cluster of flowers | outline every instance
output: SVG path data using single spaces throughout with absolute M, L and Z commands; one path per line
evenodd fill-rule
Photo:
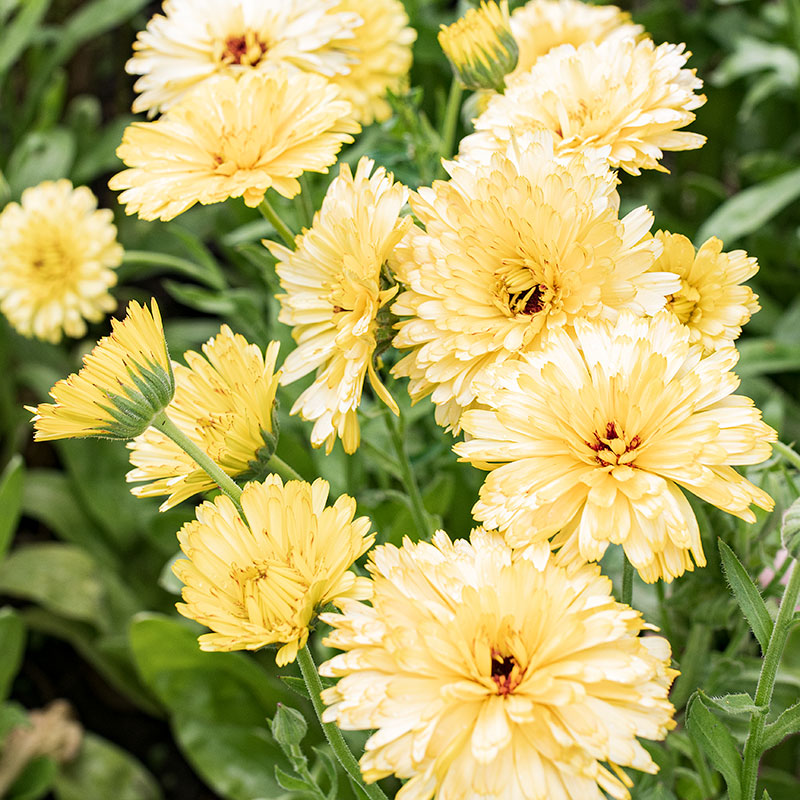
M 627 797 L 631 782 L 621 766 L 654 772 L 656 765 L 636 737 L 659 739 L 672 727 L 670 649 L 633 608 L 617 602 L 597 563 L 610 543 L 619 544 L 644 581 L 671 580 L 706 562 L 687 492 L 752 522 L 753 506 L 772 508 L 771 498 L 733 469 L 768 457 L 776 436 L 749 399 L 738 395 L 734 341 L 759 304 L 743 282 L 757 271 L 756 260 L 711 238 L 697 250 L 681 234 L 651 233 L 654 216 L 643 206 L 620 218 L 617 170 L 659 169 L 663 151 L 701 147 L 700 135 L 679 131 L 705 99 L 681 45 L 656 45 L 614 7 L 588 7 L 576 0 L 533 0 L 509 17 L 505 4 L 484 3 L 442 34 L 439 41 L 483 110 L 456 156 L 445 165 L 449 178 L 412 192 L 363 157 L 354 172 L 343 164 L 310 228 L 285 244 L 265 243 L 276 259 L 282 290 L 280 320 L 292 326 L 297 346 L 276 374 L 277 344 L 262 352 L 226 327 L 197 353 L 186 353 L 187 366 L 172 365 L 155 302 L 152 311 L 134 304 L 77 373 L 53 387 L 53 403 L 36 408 L 37 439 L 95 435 L 131 439 L 132 480 L 141 496 L 168 495 L 164 508 L 218 484 L 227 493 L 199 507 L 178 537 L 186 557 L 174 569 L 185 585 L 180 611 L 211 628 L 200 640 L 204 650 L 255 649 L 278 643 L 282 665 L 296 657 L 320 608 L 332 602 L 341 612 L 321 615 L 334 629 L 327 642 L 345 652 L 322 666 L 322 674 L 340 679 L 324 693 L 325 719 L 348 729 L 375 729 L 360 764 L 367 782 L 393 773 L 407 780 L 397 797 L 405 799 Z M 301 189 L 297 179 L 306 170 L 325 171 L 357 128 L 356 121 L 380 117 L 391 57 L 375 68 L 381 88 L 359 104 L 350 80 L 364 90 L 367 79 L 347 78 L 356 54 L 376 45 L 358 26 L 382 32 L 406 55 L 413 36 L 395 2 L 169 2 L 140 37 L 129 69 L 139 75 L 137 109 L 166 112 L 129 129 L 118 153 L 131 168 L 112 179 L 122 201 L 144 218 L 171 218 L 193 205 L 242 196 L 249 206 L 261 203 L 268 188 L 290 197 Z M 355 519 L 355 501 L 345 495 L 326 508 L 328 484 L 288 480 L 264 472 L 282 471 L 274 456 L 273 403 L 277 385 L 317 372 L 291 411 L 313 422 L 312 445 L 356 451 L 360 440 L 357 412 L 367 377 L 374 393 L 397 413 L 380 373 L 379 351 L 388 343 L 405 352 L 392 373 L 408 378 L 412 400 L 431 396 L 438 423 L 455 434 L 469 434 L 454 448 L 461 458 L 490 471 L 473 512 L 482 525 L 463 541 L 438 532 L 431 543 L 408 541 L 371 550 L 365 579 L 350 570 L 374 542 L 367 518 Z M 352 76 L 373 70 L 365 55 Z M 231 478 L 254 479 L 241 492 Z

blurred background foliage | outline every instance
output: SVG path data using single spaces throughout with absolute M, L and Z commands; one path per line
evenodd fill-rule
M 279 703 L 310 711 L 295 683 L 279 679 L 272 654 L 207 654 L 197 650 L 196 629 L 173 610 L 179 587 L 168 568 L 178 549 L 174 532 L 194 514 L 191 503 L 160 515 L 157 501 L 135 500 L 126 486 L 127 453 L 120 443 L 84 441 L 32 446 L 26 404 L 42 401 L 51 385 L 76 367 L 106 327 L 97 324 L 85 340 L 56 346 L 21 338 L 0 318 L 0 468 L 0 690 L 0 798 L 73 800 L 198 800 L 308 797 L 274 769 L 289 771 L 298 752 L 269 730 Z M 120 304 L 156 295 L 163 310 L 173 356 L 200 345 L 225 321 L 261 347 L 277 338 L 285 355 L 292 347 L 288 329 L 277 323 L 273 261 L 259 240 L 273 233 L 269 224 L 239 202 L 193 209 L 171 223 L 147 223 L 125 216 L 105 183 L 120 166 L 114 152 L 129 121 L 133 79 L 124 72 L 132 41 L 161 4 L 142 0 L 0 0 L 0 207 L 42 180 L 65 177 L 90 187 L 114 214 L 126 255 L 115 292 Z M 709 137 L 703 150 L 666 155 L 669 172 L 621 177 L 623 211 L 645 203 L 655 212 L 656 227 L 686 234 L 699 246 L 710 234 L 757 257 L 762 267 L 753 282 L 763 307 L 740 339 L 742 392 L 754 398 L 785 443 L 800 439 L 800 298 L 800 0 L 644 0 L 620 3 L 657 41 L 686 42 L 709 98 L 691 129 Z M 660 776 L 637 778 L 636 800 L 724 798 L 724 784 L 683 726 L 683 710 L 698 686 L 708 695 L 753 691 L 760 667 L 760 650 L 726 584 L 717 553 L 717 537 L 730 544 L 753 576 L 774 562 L 781 513 L 798 493 L 796 471 L 775 459 L 749 474 L 777 498 L 777 510 L 753 527 L 696 504 L 710 565 L 666 587 L 635 584 L 633 603 L 667 634 L 682 674 L 672 691 L 680 725 L 664 744 L 649 746 L 662 769 Z M 418 32 L 410 93 L 394 99 L 395 116 L 366 130 L 341 157 L 352 163 L 367 152 L 412 187 L 432 181 L 450 72 L 436 42 L 437 28 L 467 6 L 444 0 L 405 0 L 411 22 Z M 362 449 L 348 458 L 338 443 L 330 457 L 309 448 L 309 426 L 286 413 L 305 383 L 279 390 L 281 432 L 278 454 L 308 479 L 320 475 L 331 483 L 332 494 L 351 493 L 385 540 L 398 543 L 414 526 L 378 405 L 365 398 Z M 405 439 L 431 518 L 455 536 L 467 536 L 482 474 L 454 460 L 450 437 L 436 428 L 428 400 L 410 409 L 399 385 L 393 393 L 407 408 Z M 36 752 L 15 774 L 7 769 L 19 730 L 37 731 L 32 710 L 66 697 L 84 733 L 78 753 Z M 765 757 L 761 783 L 774 800 L 796 800 L 800 786 L 800 736 L 788 738 Z M 355 797 L 312 725 L 302 744 L 304 756 L 332 799 Z M 794 633 L 779 675 L 775 705 L 790 706 L 800 694 L 800 637 Z M 296 230 L 311 222 L 305 204 L 285 201 L 279 211 Z M 781 594 L 780 571 L 764 588 L 768 606 L 774 611 Z M 311 195 L 318 206 L 330 176 L 311 175 Z M 715 708 L 738 737 L 745 733 L 731 709 Z M 613 553 L 604 566 L 616 580 L 622 567 Z

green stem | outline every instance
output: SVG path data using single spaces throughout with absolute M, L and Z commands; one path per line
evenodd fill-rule
M 622 595 L 621 603 L 631 606 L 632 602 L 633 580 L 634 573 L 634 569 L 626 554 L 623 553 Z
M 779 441 L 773 442 L 773 448 L 788 462 L 798 469 L 800 469 L 800 455 L 794 451 L 791 447 Z
M 283 221 L 269 202 L 265 196 L 259 205 L 259 209 L 262 214 L 273 226 L 286 245 L 291 249 L 295 248 L 294 236 L 291 230 Z
M 451 158 L 453 154 L 459 113 L 463 91 L 463 87 L 458 78 L 454 76 L 451 84 L 444 116 L 441 138 L 441 146 L 439 154 L 440 160 L 437 171 L 438 177 L 446 178 L 446 172 L 441 163 L 442 159 L 446 160 Z
M 302 476 L 288 464 L 276 455 L 274 453 L 267 463 L 267 468 L 271 471 L 277 473 L 284 481 L 289 480 L 295 480 L 302 481 L 304 480 Z
M 303 211 L 306 226 L 312 226 L 315 210 L 311 190 L 310 182 L 306 173 L 303 173 L 299 179 L 302 188 L 299 197 L 301 207 Z
M 765 710 L 755 712 L 751 717 L 748 735 L 745 743 L 742 772 L 742 800 L 755 800 L 759 763 L 763 750 L 762 740 L 773 692 L 778 669 L 789 634 L 793 624 L 793 617 L 800 593 L 800 569 L 795 561 L 790 579 L 783 597 L 772 631 L 764 658 L 755 696 L 754 705 Z
M 243 520 L 245 519 L 240 502 L 242 491 L 240 487 L 204 452 L 169 419 L 162 410 L 151 422 L 151 426 L 162 432 L 190 456 L 217 484 L 224 493 L 232 500 Z
M 365 796 L 371 800 L 389 800 L 377 784 L 365 784 L 358 763 L 346 742 L 339 728 L 333 723 L 327 723 L 322 721 L 324 706 L 320 696 L 323 689 L 322 683 L 312 656 L 307 645 L 298 652 L 297 660 L 315 711 L 327 740 L 340 763 L 356 785 L 362 790 Z
M 431 532 L 422 496 L 408 456 L 405 440 L 405 427 L 402 412 L 397 420 L 389 408 L 384 408 L 384 417 L 397 458 L 402 480 L 411 505 L 412 516 L 420 538 L 427 538 Z

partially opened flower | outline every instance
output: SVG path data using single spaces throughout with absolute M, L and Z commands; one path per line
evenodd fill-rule
M 265 353 L 224 324 L 219 334 L 202 346 L 203 354 L 188 350 L 184 355 L 187 365 L 173 364 L 176 386 L 175 395 L 167 410 L 169 417 L 178 428 L 230 476 L 260 477 L 259 470 L 274 448 L 273 411 L 279 374 L 274 371 L 279 345 L 272 341 Z M 169 495 L 161 507 L 164 511 L 194 494 L 215 488 L 217 484 L 188 454 L 158 429 L 151 428 L 129 443 L 131 463 L 137 468 L 126 474 L 129 482 L 150 481 L 146 485 L 134 487 L 132 493 L 140 497 Z
M 759 463 L 768 458 L 777 433 L 763 422 L 751 399 L 733 394 L 740 381 L 731 371 L 739 357 L 734 347 L 724 347 L 703 359 L 701 347 L 689 345 L 689 331 L 665 311 L 645 320 L 623 312 L 616 324 L 582 321 L 575 324 L 574 337 L 555 331 L 542 351 L 477 383 L 478 400 L 488 408 L 465 412 L 462 423 L 471 440 L 455 445 L 456 452 L 477 467 L 490 470 L 473 513 L 489 527 L 502 529 L 511 546 L 524 548 L 538 561 L 548 559 L 551 537 L 586 560 L 600 560 L 609 543 L 621 544 L 628 558 L 645 581 L 671 580 L 705 561 L 697 522 L 684 490 L 748 522 L 756 521 L 751 505 L 770 510 L 774 504 L 770 496 L 744 478 L 732 467 Z
M 320 618 L 335 628 L 325 643 L 346 652 L 321 665 L 320 673 L 340 680 L 321 694 L 328 707 L 322 717 L 347 730 L 374 729 L 359 764 L 366 781 L 373 782 L 391 774 L 408 781 L 396 796 L 405 800 L 564 800 L 626 799 L 632 782 L 620 766 L 655 773 L 658 768 L 636 737 L 661 740 L 675 724 L 667 694 L 676 672 L 669 667 L 670 646 L 663 637 L 639 635 L 648 628 L 638 612 L 611 597 L 611 583 L 594 564 L 564 568 L 550 561 L 541 572 L 528 560 L 516 556 L 499 535 L 476 530 L 469 541 L 452 541 L 440 530 L 431 543 L 405 541 L 401 549 L 388 544 L 374 549 L 368 568 L 373 578 L 371 605 L 354 601 L 342 602 L 342 614 L 326 613 Z
M 330 76 L 330 80 L 339 88 L 340 96 L 352 104 L 354 119 L 363 124 L 385 121 L 391 114 L 391 107 L 386 99 L 387 90 L 398 94 L 405 84 L 412 61 L 412 45 L 416 39 L 416 31 L 408 26 L 409 20 L 402 2 L 398 0 L 338 0 L 329 13 L 353 12 L 362 20 L 345 39 L 332 41 L 332 45 L 348 55 L 350 59 L 346 70 Z
M 689 56 L 683 45 L 663 44 L 656 47 L 650 39 L 638 41 L 623 38 L 607 40 L 598 45 L 590 42 L 577 47 L 565 45 L 540 58 L 530 71 L 513 81 L 506 92 L 491 99 L 485 111 L 475 122 L 475 132 L 462 140 L 459 156 L 470 160 L 485 159 L 487 154 L 504 149 L 509 139 L 523 132 L 543 128 L 552 132 L 556 139 L 558 152 L 573 151 L 583 152 L 606 148 L 609 166 L 637 175 L 643 169 L 667 170 L 659 164 L 663 151 L 694 149 L 704 145 L 705 136 L 677 130 L 694 121 L 693 110 L 705 103 L 705 96 L 694 93 L 703 86 L 693 70 L 682 68 Z
M 177 560 L 172 570 L 184 584 L 183 603 L 177 606 L 180 613 L 212 629 L 198 638 L 202 650 L 255 650 L 270 644 L 282 644 L 275 659 L 280 667 L 296 659 L 297 651 L 305 645 L 317 611 L 330 602 L 338 606 L 346 599 L 364 599 L 370 595 L 370 581 L 349 571 L 355 561 L 368 550 L 374 540 L 368 517 L 354 519 L 356 501 L 345 494 L 331 506 L 326 507 L 329 484 L 320 478 L 312 484 L 300 481 L 283 482 L 273 473 L 262 483 L 248 483 L 240 498 L 246 522 L 226 495 L 197 507 L 197 520 L 187 523 L 178 534 L 181 547 L 188 560 Z
M 531 69 L 539 58 L 558 46 L 568 44 L 578 47 L 586 42 L 599 43 L 610 38 L 626 38 L 635 39 L 643 33 L 642 26 L 633 24 L 629 14 L 612 5 L 591 5 L 581 0 L 531 0 L 513 11 L 510 19 L 511 29 L 519 49 L 519 64 L 508 79 L 510 83 Z
M 544 131 L 512 143 L 483 164 L 449 163 L 451 181 L 440 181 L 412 196 L 411 206 L 426 230 L 413 227 L 397 252 L 395 271 L 406 288 L 393 305 L 393 312 L 402 318 L 393 345 L 413 351 L 394 367 L 395 374 L 410 377 L 409 391 L 414 401 L 431 393 L 438 423 L 458 432 L 460 414 L 476 401 L 472 385 L 491 365 L 518 358 L 521 353 L 537 348 L 543 335 L 550 329 L 568 328 L 578 319 L 612 318 L 624 307 L 638 314 L 654 313 L 665 305 L 665 296 L 679 287 L 677 276 L 649 271 L 661 247 L 649 233 L 653 215 L 643 206 L 620 219 L 616 179 L 602 156 L 556 155 L 551 135 Z
M 411 225 L 411 218 L 399 216 L 409 192 L 381 167 L 373 171 L 374 161 L 361 158 L 354 176 L 347 165 L 342 163 L 339 176 L 332 182 L 310 229 L 297 238 L 296 251 L 272 242 L 264 242 L 280 262 L 275 266 L 285 293 L 277 296 L 281 303 L 280 321 L 295 327 L 292 334 L 298 346 L 284 361 L 281 384 L 288 384 L 316 369 L 316 380 L 299 396 L 291 411 L 315 422 L 311 437 L 314 448 L 325 444 L 329 453 L 338 435 L 346 452 L 353 453 L 361 442 L 357 413 L 366 376 L 377 395 L 396 413 L 398 408 L 378 377 L 374 362 L 381 326 L 380 316 L 387 316 L 389 302 L 398 289 L 383 271 L 389 255 Z
M 165 0 L 162 14 L 155 14 L 134 43 L 134 55 L 126 65 L 127 72 L 140 76 L 134 87 L 140 94 L 133 104 L 134 112 L 149 111 L 151 115 L 170 108 L 201 83 L 216 75 L 234 76 L 247 71 L 265 71 L 279 65 L 329 76 L 346 72 L 351 59 L 340 47 L 341 42 L 353 36 L 353 29 L 360 24 L 360 18 L 346 9 L 336 9 L 337 0 Z
M 681 281 L 681 289 L 668 297 L 667 308 L 690 330 L 690 342 L 701 342 L 707 353 L 740 337 L 742 327 L 760 307 L 757 297 L 750 288 L 742 284 L 758 272 L 758 262 L 741 249 L 726 253 L 722 252 L 723 242 L 712 236 L 696 252 L 690 240 L 682 235 L 660 231 L 655 236 L 665 247 L 653 269 L 677 274 Z
M 293 74 L 278 68 L 266 72 L 248 71 L 240 77 L 218 77 L 207 82 L 157 121 L 134 123 L 127 128 L 117 154 L 130 168 L 114 176 L 109 183 L 110 188 L 123 191 L 119 198 L 129 214 L 137 213 L 141 218 L 169 220 L 196 204 L 219 203 L 230 197 L 243 197 L 247 206 L 256 207 L 270 187 L 287 198 L 300 192 L 298 178 L 304 171 L 327 172 L 343 144 L 351 141 L 360 128 L 350 117 L 351 105 L 338 97 L 337 89 L 321 76 L 303 73 Z
M 112 333 L 99 341 L 91 353 L 85 356 L 79 372 L 57 382 L 49 392 L 55 403 L 43 403 L 27 409 L 34 412 L 35 440 L 83 437 L 99 437 L 129 439 L 141 434 L 169 403 L 174 393 L 174 379 L 158 307 L 154 299 L 151 310 L 132 300 L 123 321 L 112 319 Z
M 83 336 L 87 329 L 86 321 L 97 322 L 116 307 L 116 301 L 108 290 L 118 281 L 114 269 L 122 262 L 123 250 L 117 242 L 112 212 L 107 209 L 97 210 L 97 199 L 87 187 L 74 188 L 67 179 L 54 182 L 46 181 L 23 191 L 20 202 L 9 203 L 0 215 L 0 309 L 17 331 L 26 336 L 32 336 L 56 343 L 65 335 L 73 337 Z

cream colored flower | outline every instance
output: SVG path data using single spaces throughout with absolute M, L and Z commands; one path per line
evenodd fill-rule
M 531 0 L 524 5 L 514 10 L 511 16 L 511 29 L 519 48 L 519 62 L 517 68 L 508 79 L 509 83 L 530 70 L 539 58 L 560 45 L 569 44 L 578 47 L 586 42 L 599 43 L 610 38 L 637 38 L 644 32 L 642 26 L 631 23 L 629 14 L 612 5 L 590 5 L 580 0 Z
M 272 474 L 262 483 L 249 483 L 242 492 L 241 503 L 247 522 L 242 519 L 229 497 L 222 495 L 197 507 L 197 520 L 187 523 L 178 534 L 181 548 L 189 560 L 177 560 L 172 570 L 184 584 L 183 603 L 177 606 L 180 613 L 212 629 L 198 638 L 203 651 L 255 650 L 273 643 L 283 644 L 275 658 L 279 667 L 295 660 L 298 650 L 304 646 L 317 611 L 329 602 L 339 606 L 346 599 L 365 599 L 370 593 L 370 580 L 357 577 L 350 569 L 354 562 L 369 549 L 374 540 L 368 517 L 354 519 L 356 500 L 344 494 L 326 508 L 329 484 L 320 478 L 312 484 L 291 480 L 284 485 L 279 476 Z
M 410 377 L 409 391 L 414 401 L 431 393 L 438 423 L 458 432 L 460 414 L 476 401 L 472 383 L 492 365 L 516 359 L 520 354 L 537 348 L 544 332 L 569 327 L 578 319 L 612 318 L 623 308 L 650 315 L 664 306 L 665 296 L 679 287 L 675 276 L 649 271 L 661 247 L 648 233 L 653 215 L 642 206 L 620 220 L 616 179 L 600 153 L 590 157 L 575 153 L 556 157 L 551 136 L 543 131 L 493 155 L 486 164 L 449 163 L 452 180 L 421 189 L 410 204 L 426 231 L 413 227 L 397 251 L 396 273 L 407 289 L 394 304 L 393 312 L 403 318 L 393 346 L 414 350 L 394 367 L 395 374 Z
M 57 343 L 64 335 L 81 338 L 87 331 L 86 320 L 97 322 L 116 307 L 116 301 L 108 290 L 118 282 L 114 270 L 122 261 L 123 251 L 116 239 L 116 227 L 112 224 L 113 214 L 109 209 L 97 210 L 97 199 L 87 187 L 74 188 L 67 179 L 54 182 L 47 181 L 23 191 L 20 203 L 9 203 L 0 214 L 0 309 L 17 331 L 26 336 Z
M 739 337 L 742 327 L 760 308 L 757 297 L 749 287 L 741 285 L 758 271 L 758 262 L 741 249 L 723 254 L 721 241 L 715 237 L 708 239 L 696 253 L 690 240 L 681 235 L 660 231 L 655 236 L 664 246 L 663 252 L 653 269 L 675 273 L 681 278 L 681 289 L 667 298 L 667 308 L 690 329 L 690 342 L 701 342 L 707 353 L 728 344 Z
M 645 581 L 670 580 L 693 568 L 689 553 L 700 567 L 705 563 L 698 525 L 683 489 L 748 522 L 756 521 L 750 504 L 769 510 L 774 501 L 732 468 L 767 460 L 777 433 L 761 420 L 761 414 L 749 398 L 733 394 L 740 381 L 730 370 L 739 358 L 734 346 L 723 347 L 704 359 L 701 347 L 689 345 L 689 331 L 665 310 L 649 320 L 622 313 L 617 323 L 578 321 L 573 337 L 555 331 L 543 350 L 511 368 L 499 370 L 477 384 L 478 400 L 488 409 L 467 411 L 461 422 L 471 440 L 455 445 L 456 452 L 477 467 L 490 470 L 473 513 L 487 526 L 504 530 L 509 545 L 526 548 L 538 564 L 549 556 L 551 537 L 561 530 L 556 542 L 590 560 L 600 560 L 609 543 L 620 544 Z
M 252 70 L 265 71 L 277 65 L 281 65 L 330 76 L 347 72 L 350 58 L 335 44 L 354 36 L 353 31 L 361 22 L 359 16 L 344 9 L 335 11 L 336 0 L 164 0 L 163 14 L 155 14 L 134 44 L 134 55 L 126 65 L 127 72 L 140 76 L 133 88 L 141 94 L 133 103 L 134 112 L 149 111 L 151 116 L 157 112 L 167 110 L 202 82 L 215 75 L 235 75 Z
M 299 397 L 290 412 L 315 422 L 310 441 L 315 448 L 325 444 L 329 453 L 338 435 L 347 453 L 355 452 L 361 440 L 357 412 L 366 375 L 374 391 L 397 414 L 397 406 L 379 379 L 373 363 L 381 327 L 378 316 L 386 314 L 388 302 L 398 290 L 384 275 L 384 266 L 390 254 L 412 223 L 410 217 L 400 218 L 399 214 L 408 197 L 408 190 L 382 168 L 373 169 L 375 162 L 365 157 L 360 160 L 354 177 L 346 163 L 341 165 L 339 176 L 332 182 L 310 229 L 297 237 L 295 251 L 273 242 L 264 242 L 279 262 L 276 267 L 285 294 L 278 295 L 281 305 L 279 320 L 294 327 L 292 334 L 298 346 L 284 361 L 281 384 L 288 384 L 316 369 L 316 379 Z
M 122 321 L 111 319 L 112 333 L 100 340 L 92 351 L 83 358 L 83 366 L 77 373 L 57 382 L 49 392 L 55 403 L 41 403 L 36 408 L 25 407 L 34 414 L 35 441 L 68 438 L 96 437 L 130 439 L 142 433 L 170 402 L 174 393 L 174 380 L 158 305 L 152 299 L 152 310 L 133 301 L 129 304 L 126 317 Z
M 279 376 L 274 370 L 279 347 L 278 342 L 271 342 L 265 353 L 224 324 L 219 334 L 202 346 L 203 354 L 188 350 L 184 355 L 187 365 L 173 364 L 176 387 L 175 396 L 166 411 L 172 422 L 222 469 L 230 476 L 257 475 L 262 448 L 269 447 L 273 432 L 272 416 Z M 126 475 L 128 482 L 150 481 L 146 485 L 134 487 L 131 492 L 138 497 L 169 495 L 160 510 L 165 510 L 194 495 L 217 487 L 217 483 L 183 450 L 159 430 L 151 428 L 129 443 L 131 463 L 136 467 Z
M 528 560 L 517 557 L 499 536 L 477 529 L 470 539 L 453 542 L 440 530 L 431 544 L 406 540 L 400 549 L 388 544 L 374 549 L 369 566 L 373 579 L 372 605 L 348 600 L 341 604 L 343 614 L 322 614 L 321 619 L 335 628 L 325 643 L 345 651 L 321 666 L 320 674 L 340 680 L 321 694 L 328 707 L 322 717 L 346 729 L 374 729 L 360 762 L 365 780 L 372 782 L 390 774 L 409 779 L 397 793 L 397 800 L 595 800 L 628 798 L 631 781 L 620 766 L 655 773 L 658 768 L 636 737 L 661 740 L 675 724 L 667 693 L 676 672 L 669 668 L 670 646 L 663 637 L 638 635 L 648 628 L 638 612 L 613 600 L 610 582 L 594 564 L 564 568 L 550 561 L 541 572 Z
M 299 176 L 305 171 L 324 172 L 335 162 L 342 144 L 352 142 L 360 127 L 350 119 L 351 104 L 339 99 L 336 88 L 320 76 L 275 69 L 264 73 L 249 71 L 238 78 L 220 77 L 206 83 L 156 122 L 134 123 L 127 128 L 117 154 L 130 168 L 111 178 L 110 188 L 123 191 L 119 198 L 129 214 L 137 213 L 141 218 L 169 220 L 196 204 L 216 204 L 230 197 L 243 197 L 247 206 L 257 207 L 270 187 L 287 198 L 300 192 Z
M 385 97 L 388 89 L 397 94 L 405 86 L 412 61 L 412 47 L 417 35 L 415 30 L 408 26 L 409 20 L 401 0 L 338 0 L 329 13 L 353 12 L 363 21 L 354 28 L 352 37 L 333 41 L 332 45 L 347 54 L 350 59 L 346 71 L 334 74 L 329 79 L 340 89 L 340 96 L 352 104 L 356 121 L 365 125 L 386 120 L 391 114 L 391 108 Z
M 576 48 L 567 44 L 540 58 L 530 71 L 513 82 L 505 93 L 491 99 L 486 110 L 475 122 L 475 132 L 462 140 L 459 157 L 473 160 L 485 159 L 487 154 L 503 149 L 512 136 L 543 126 L 556 136 L 558 153 L 611 148 L 607 155 L 609 165 L 637 175 L 641 169 L 667 170 L 659 164 L 665 150 L 683 150 L 701 147 L 706 139 L 700 134 L 677 131 L 695 120 L 692 111 L 705 103 L 705 96 L 694 93 L 703 86 L 693 70 L 682 68 L 688 57 L 683 45 L 663 44 L 656 47 L 651 40 L 636 41 L 625 38 L 608 40 L 598 45 L 590 42 Z

